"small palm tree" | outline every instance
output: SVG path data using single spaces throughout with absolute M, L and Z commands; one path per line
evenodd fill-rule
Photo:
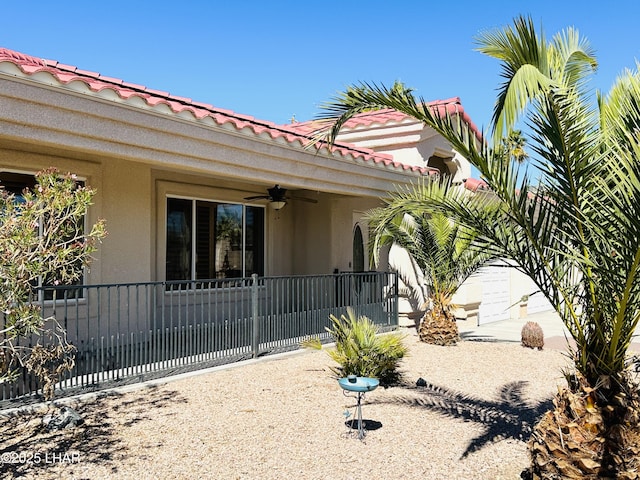
M 409 198 L 443 198 L 447 196 L 454 197 L 462 194 L 458 187 L 452 187 L 449 182 L 428 181 L 405 189 L 399 189 L 385 200 L 386 206 L 369 211 L 367 216 L 373 237 L 370 243 L 371 257 L 375 265 L 379 264 L 380 254 L 384 248 L 396 245 L 405 250 L 424 276 L 427 293 L 427 302 L 419 308 L 426 311 L 418 327 L 419 338 L 426 343 L 441 345 L 455 344 L 459 339 L 458 329 L 453 312 L 453 296 L 467 278 L 485 263 L 494 257 L 492 252 L 474 248 L 471 232 L 442 213 L 435 211 L 427 215 L 419 205 L 417 211 L 413 211 Z M 408 286 L 412 286 L 403 269 L 399 267 L 398 272 Z M 414 284 L 413 289 L 420 288 Z
M 507 137 L 502 139 L 500 149 L 507 158 L 510 158 L 519 163 L 525 162 L 528 158 L 528 154 L 525 149 L 526 141 L 525 137 L 522 134 L 521 130 L 512 130 Z
M 546 414 L 534 430 L 530 444 L 534 478 L 636 478 L 640 467 L 640 398 L 638 387 L 629 371 L 628 350 L 640 317 L 640 118 L 640 73 L 628 70 L 616 82 L 608 95 L 594 97 L 586 84 L 597 64 L 588 42 L 571 28 L 548 40 L 539 34 L 530 19 L 521 17 L 503 29 L 481 35 L 478 50 L 501 61 L 504 82 L 499 89 L 493 119 L 493 145 L 500 145 L 523 114 L 532 133 L 530 145 L 535 157 L 529 160 L 539 169 L 539 186 L 531 187 L 526 167 L 502 154 L 488 142 L 479 143 L 468 125 L 458 116 L 441 116 L 409 91 L 368 84 L 353 86 L 329 104 L 321 118 L 331 121 L 327 140 L 332 143 L 344 122 L 359 112 L 391 107 L 423 121 L 444 136 L 456 150 L 474 164 L 493 192 L 493 204 L 486 196 L 446 199 L 442 202 L 413 198 L 412 212 L 440 210 L 477 233 L 473 243 L 515 261 L 519 269 L 530 276 L 557 311 L 577 346 L 571 350 L 575 369 L 566 374 L 568 385 L 555 398 L 555 410 Z
M 335 347 L 328 350 L 328 354 L 339 366 L 329 368 L 338 378 L 352 375 L 377 378 L 384 387 L 397 383 L 402 375 L 398 368 L 403 358 L 407 353 L 407 348 L 403 343 L 403 335 L 396 333 L 379 335 L 379 328 L 367 316 L 358 316 L 352 308 L 347 308 L 347 315 L 342 314 L 340 318 L 330 314 L 331 327 L 324 328 L 330 334 L 335 343 Z M 306 348 L 322 349 L 322 343 L 318 337 L 304 339 L 301 345 Z

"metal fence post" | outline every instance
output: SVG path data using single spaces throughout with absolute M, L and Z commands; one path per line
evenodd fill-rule
M 393 272 L 393 286 L 394 284 L 393 291 L 393 318 L 394 326 L 397 327 L 399 326 L 399 280 L 397 272 Z
M 258 296 L 258 274 L 252 274 L 251 297 L 252 332 L 252 354 L 253 358 L 258 357 L 259 353 L 259 319 Z

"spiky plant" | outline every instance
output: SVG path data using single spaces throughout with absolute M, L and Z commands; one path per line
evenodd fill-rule
M 377 378 L 381 385 L 389 385 L 397 382 L 400 378 L 399 365 L 402 359 L 407 353 L 407 348 L 403 343 L 403 335 L 396 333 L 384 334 L 380 335 L 378 327 L 366 316 L 357 316 L 353 308 L 347 308 L 347 316 L 343 315 L 339 318 L 334 315 L 330 315 L 331 327 L 326 327 L 326 331 L 330 334 L 335 343 L 335 348 L 329 349 L 328 354 L 339 366 L 329 368 L 338 377 L 344 377 L 350 375 L 365 377 Z M 320 349 L 322 346 L 318 338 L 310 338 L 301 343 L 303 347 Z
M 493 145 L 498 145 L 523 115 L 530 132 L 531 160 L 539 172 L 539 184 L 533 189 L 526 165 L 504 159 L 490 142 L 481 142 L 460 115 L 441 115 L 408 90 L 367 84 L 353 86 L 328 105 L 323 118 L 332 119 L 328 141 L 333 142 L 344 122 L 357 113 L 380 108 L 393 108 L 421 120 L 445 137 L 457 151 L 475 165 L 493 192 L 495 203 L 492 211 L 487 210 L 487 198 L 473 197 L 431 202 L 427 199 L 415 199 L 428 212 L 436 208 L 480 233 L 474 243 L 515 261 L 519 269 L 530 276 L 557 311 L 577 346 L 572 351 L 575 369 L 567 374 L 567 387 L 556 396 L 555 409 L 545 415 L 535 429 L 529 444 L 534 478 L 637 478 L 640 470 L 640 400 L 637 387 L 627 367 L 629 347 L 640 317 L 640 112 L 640 74 L 636 71 L 625 71 L 605 98 L 598 94 L 596 103 L 586 83 L 598 64 L 587 41 L 571 28 L 548 40 L 536 30 L 531 19 L 520 17 L 510 26 L 478 37 L 480 51 L 501 61 L 504 83 L 500 86 L 493 118 Z
M 427 289 L 427 303 L 421 307 L 426 311 L 418 327 L 419 338 L 424 342 L 439 345 L 454 345 L 459 339 L 458 327 L 453 312 L 455 306 L 452 302 L 453 296 L 467 278 L 485 263 L 493 258 L 493 252 L 475 248 L 472 244 L 473 236 L 472 232 L 440 212 L 425 213 L 419 204 L 417 212 L 412 210 L 411 198 L 424 195 L 441 198 L 461 195 L 460 191 L 445 180 L 442 181 L 429 181 L 407 188 L 400 188 L 385 200 L 386 206 L 368 211 L 367 217 L 371 229 L 372 239 L 370 243 L 371 257 L 374 263 L 379 264 L 381 251 L 386 247 L 396 245 L 406 250 L 412 260 L 422 272 Z M 401 266 L 398 272 L 403 279 L 406 275 Z

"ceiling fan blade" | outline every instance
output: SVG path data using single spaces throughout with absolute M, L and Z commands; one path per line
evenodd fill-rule
M 310 203 L 318 203 L 318 201 L 314 199 L 309 198 L 300 196 L 286 196 L 287 189 L 280 187 L 280 185 L 274 185 L 276 186 L 267 189 L 269 195 L 256 195 L 252 196 L 244 197 L 245 200 L 252 200 L 263 199 L 268 200 L 271 202 L 286 202 L 287 200 L 291 200 L 298 201 L 296 200 L 304 201 Z
M 272 198 L 268 195 L 256 195 L 258 196 L 254 196 L 244 197 L 244 200 L 248 200 L 265 199 L 270 199 Z

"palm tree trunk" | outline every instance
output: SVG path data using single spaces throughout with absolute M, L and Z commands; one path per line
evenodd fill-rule
M 435 305 L 432 309 L 426 312 L 422 320 L 418 331 L 420 340 L 426 343 L 445 346 L 454 345 L 460 340 L 458 327 L 455 318 L 451 312 Z
M 583 377 L 572 377 L 571 385 L 558 393 L 554 401 L 556 408 L 546 413 L 534 429 L 529 444 L 532 463 L 531 471 L 533 479 L 598 479 L 603 478 L 640 479 L 640 398 L 637 385 L 626 375 L 609 388 L 593 389 Z

